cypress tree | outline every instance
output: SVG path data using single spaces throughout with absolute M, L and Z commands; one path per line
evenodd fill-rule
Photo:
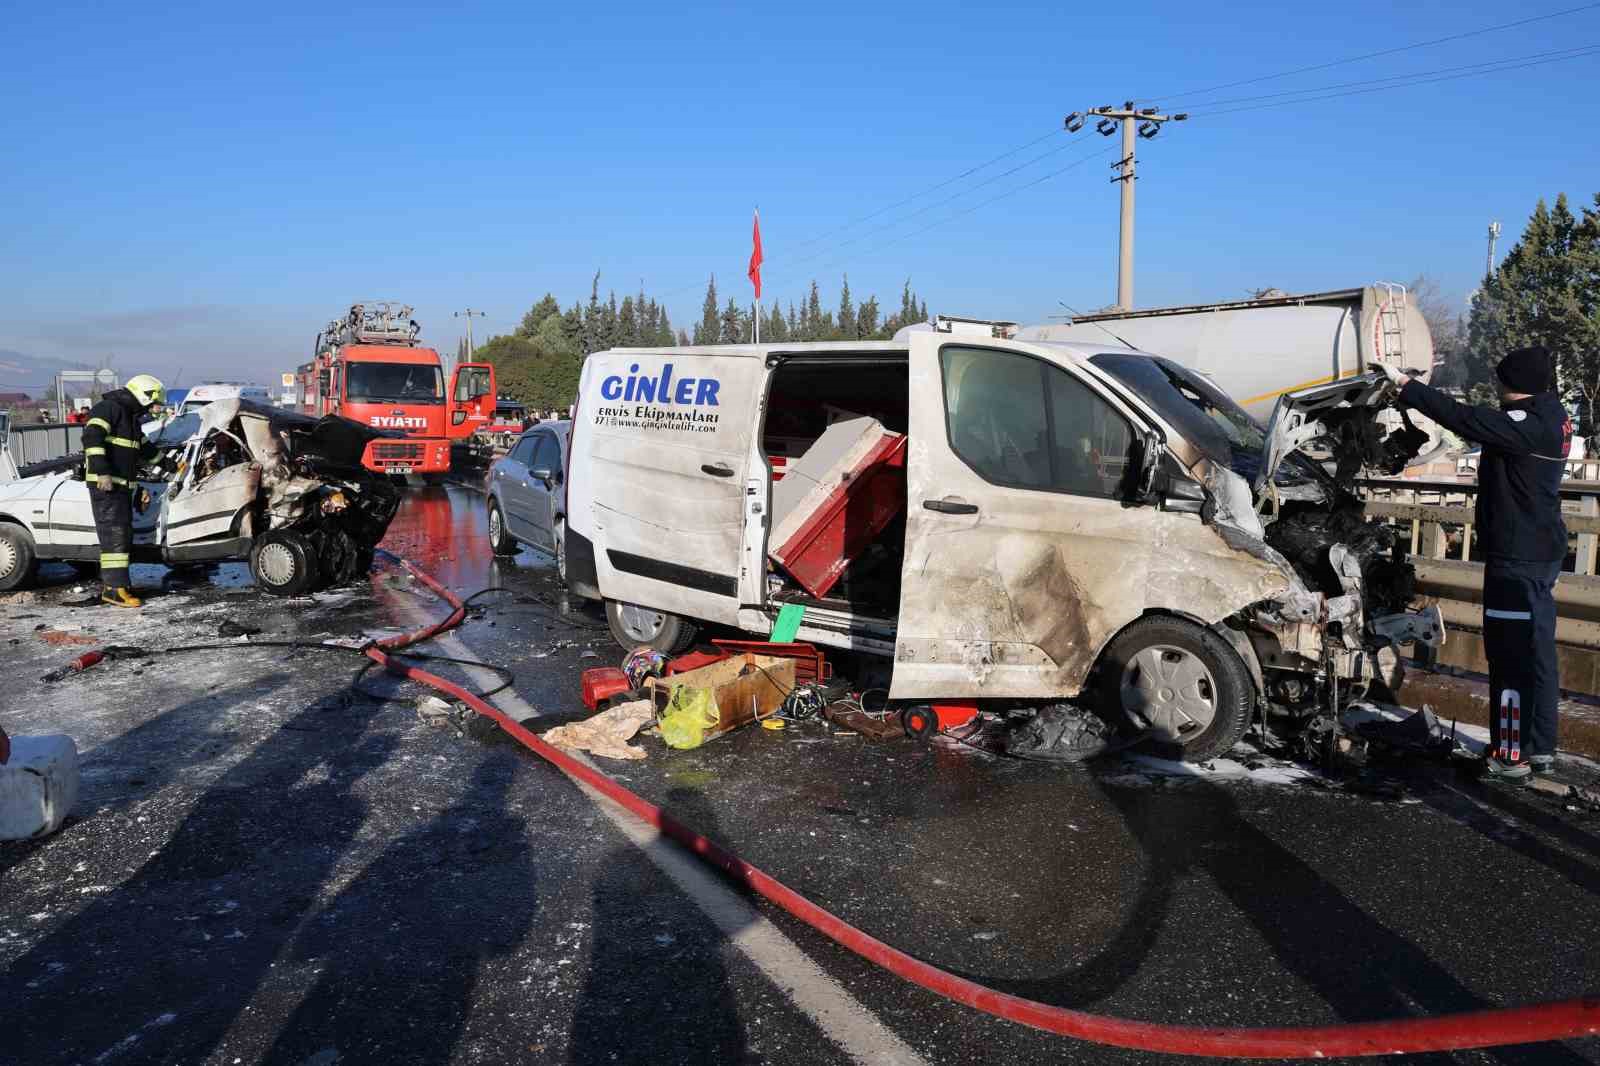
M 857 340 L 857 320 L 848 282 L 848 276 L 844 275 L 842 285 L 840 304 L 835 333 L 839 339 L 848 340 Z
M 708 286 L 702 309 L 702 320 L 696 325 L 693 340 L 696 345 L 719 343 L 720 335 L 719 309 L 714 274 L 708 280 Z
M 640 345 L 639 323 L 632 296 L 625 296 L 617 312 L 616 328 L 617 340 L 620 345 L 636 347 Z
M 720 344 L 734 344 L 743 343 L 747 338 L 745 334 L 745 319 L 739 307 L 731 295 L 721 316 L 719 327 Z

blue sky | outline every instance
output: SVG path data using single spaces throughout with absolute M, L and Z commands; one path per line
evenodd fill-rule
M 0 348 L 81 361 L 116 352 L 118 368 L 267 379 L 305 359 L 317 327 L 358 297 L 393 297 L 415 303 L 426 339 L 453 348 L 460 307 L 487 309 L 477 335 L 506 331 L 546 289 L 570 304 L 599 268 L 602 287 L 664 295 L 677 325 L 697 317 L 707 274 L 743 299 L 751 206 L 761 206 L 769 295 L 796 300 L 813 274 L 831 303 L 845 271 L 855 292 L 893 303 L 906 276 L 936 311 L 1038 322 L 1063 300 L 1086 310 L 1114 297 L 1117 199 L 1106 156 L 943 224 L 940 220 L 1114 143 L 1065 133 L 865 224 L 797 246 L 1055 129 L 1067 111 L 1250 78 L 1574 6 L 1574 0 L 1521 10 L 1483 2 L 1436 5 L 1151 4 L 1141 9 L 928 1 L 913 5 L 461 4 L 410 9 L 350 5 L 148 6 L 15 5 L 8 17 L 0 105 Z M 1141 147 L 1136 300 L 1143 305 L 1238 297 L 1256 286 L 1309 290 L 1431 274 L 1453 298 L 1465 297 L 1482 266 L 1486 223 L 1504 220 L 1508 248 L 1538 196 L 1564 191 L 1583 204 L 1600 188 L 1600 55 L 1512 72 L 1207 119 L 1193 96 L 1195 117 Z M 1419 72 L 1600 42 L 1600 7 L 1545 22 L 1211 94 L 1222 99 Z M 1063 150 L 981 189 L 870 236 L 861 235 L 1057 147 Z

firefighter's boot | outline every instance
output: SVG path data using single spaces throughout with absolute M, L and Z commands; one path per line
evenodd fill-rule
M 103 588 L 101 601 L 103 604 L 121 607 L 137 608 L 142 606 L 142 600 L 132 594 L 128 587 Z

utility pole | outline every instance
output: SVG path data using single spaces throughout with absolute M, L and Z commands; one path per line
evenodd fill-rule
M 1133 278 L 1136 158 L 1136 138 L 1148 140 L 1156 136 L 1165 122 L 1187 120 L 1187 113 L 1162 115 L 1157 108 L 1135 109 L 1133 101 L 1127 101 L 1120 109 L 1109 105 L 1067 115 L 1064 126 L 1070 134 L 1081 130 L 1087 117 L 1099 117 L 1095 130 L 1105 136 L 1121 132 L 1121 158 L 1111 166 L 1119 172 L 1111 181 L 1121 183 L 1117 307 L 1125 311 L 1133 309 Z
M 1487 252 L 1485 274 L 1486 281 L 1492 274 L 1496 242 L 1502 230 L 1501 223 L 1497 221 L 1491 221 L 1488 226 L 1487 239 Z
M 457 311 L 453 313 L 453 317 L 466 319 L 466 330 L 468 347 L 469 360 L 475 350 L 472 334 L 472 317 L 484 317 L 487 313 L 469 308 L 463 311 Z

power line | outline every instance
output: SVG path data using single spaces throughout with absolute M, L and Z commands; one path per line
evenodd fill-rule
M 1006 199 L 1058 177 L 1095 159 L 1112 153 L 1117 145 L 1110 145 L 1077 160 L 1059 169 L 952 213 L 918 229 L 894 237 L 879 243 L 861 254 L 870 254 L 941 227 L 1001 200 Z M 786 284 L 798 279 L 801 275 L 792 275 L 773 283 L 774 286 Z M 840 265 L 841 261 L 836 260 L 824 265 L 822 269 L 828 269 Z
M 1070 141 L 1032 158 L 1010 169 L 994 175 L 938 201 L 931 203 L 849 239 L 810 255 L 788 260 L 778 260 L 779 266 L 794 266 L 827 255 L 934 210 L 1025 169 L 1043 160 L 1076 146 L 1076 142 Z
M 1600 2 L 1594 2 L 1541 15 L 1532 16 L 1509 22 L 1428 40 L 1251 78 L 1224 83 L 1197 90 L 1187 90 L 1181 93 L 1169 93 L 1154 97 L 1141 98 L 1142 101 L 1164 98 L 1198 96 L 1221 90 L 1312 72 L 1337 66 L 1483 35 L 1599 8 Z
M 1451 67 L 1371 78 L 1342 83 L 1218 100 L 1205 101 L 1181 105 L 1201 113 L 1209 108 L 1259 101 L 1290 98 L 1303 95 L 1357 87 L 1402 84 L 1416 79 L 1464 71 L 1491 73 L 1500 66 L 1540 59 L 1556 60 L 1579 57 L 1598 46 L 1592 44 L 1552 50 L 1515 57 L 1507 57 Z
M 801 249 L 895 209 L 965 178 L 979 171 L 1060 134 L 1060 129 L 1052 129 L 1049 133 L 1004 152 L 963 172 L 884 207 L 852 220 L 830 230 L 801 242 L 794 246 L 795 251 Z
M 1471 70 L 1464 73 L 1450 73 L 1437 76 L 1414 76 L 1406 81 L 1321 95 L 1296 97 L 1292 99 L 1224 108 L 1214 111 L 1198 111 L 1193 114 L 1197 118 L 1210 118 L 1223 115 L 1387 91 L 1394 89 L 1494 74 L 1570 60 L 1600 53 L 1600 45 L 1588 45 L 1569 53 L 1548 58 L 1537 58 L 1524 61 L 1506 61 L 1506 65 L 1495 66 L 1491 69 Z

